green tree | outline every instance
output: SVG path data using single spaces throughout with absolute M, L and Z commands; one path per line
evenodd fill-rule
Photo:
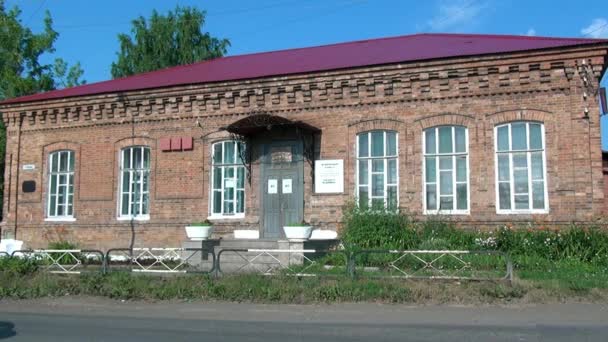
M 57 58 L 54 64 L 43 64 L 39 58 L 44 54 L 51 54 L 56 51 L 53 46 L 59 35 L 52 27 L 53 22 L 48 10 L 43 21 L 44 27 L 41 33 L 34 33 L 20 21 L 21 11 L 16 6 L 11 9 L 6 9 L 4 0 L 0 0 L 0 100 L 52 90 L 58 88 L 79 85 L 85 82 L 79 79 L 83 73 L 79 63 L 69 68 L 66 62 Z M 4 123 L 0 119 L 0 203 L 2 203 L 4 180 L 4 167 L 6 144 L 6 135 Z
M 112 78 L 124 77 L 139 73 L 216 58 L 224 55 L 230 45 L 229 40 L 212 37 L 208 32 L 203 32 L 206 13 L 195 8 L 177 6 L 174 11 L 169 11 L 165 16 L 154 11 L 149 19 L 140 16 L 132 22 L 131 35 L 125 34 L 119 34 L 120 50 L 117 61 L 111 64 Z

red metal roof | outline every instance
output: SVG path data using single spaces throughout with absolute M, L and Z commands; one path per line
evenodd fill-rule
M 560 38 L 498 35 L 449 34 L 417 34 L 394 37 L 350 42 L 321 46 L 224 57 L 212 60 L 145 73 L 123 78 L 10 99 L 0 103 L 1 104 L 19 103 L 62 98 L 184 85 L 305 73 L 413 61 L 522 51 L 600 43 L 608 43 L 606 39 Z

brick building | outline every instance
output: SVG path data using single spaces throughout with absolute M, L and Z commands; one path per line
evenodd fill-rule
M 177 246 L 185 240 L 184 225 L 207 219 L 213 222 L 218 236 L 229 237 L 234 229 L 259 230 L 263 238 L 280 239 L 282 224 L 303 219 L 322 229 L 340 229 L 341 207 L 355 197 L 360 204 L 398 207 L 420 217 L 441 213 L 470 226 L 488 226 L 534 220 L 557 224 L 593 221 L 603 213 L 605 197 L 597 90 L 607 64 L 608 40 L 481 35 L 423 34 L 223 58 L 114 80 L 8 100 L 0 104 L 7 131 L 3 234 L 25 240 L 30 247 L 46 246 L 49 241 L 71 240 L 86 248 L 126 247 L 134 233 L 136 246 Z

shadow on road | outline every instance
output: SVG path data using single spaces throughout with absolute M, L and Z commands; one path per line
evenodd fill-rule
M 10 322 L 0 321 L 0 339 L 4 339 L 12 337 L 17 335 L 14 324 Z

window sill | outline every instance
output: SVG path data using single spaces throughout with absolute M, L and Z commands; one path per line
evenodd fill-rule
M 146 215 L 147 216 L 128 217 L 130 216 L 124 217 L 118 217 L 117 220 L 120 221 L 132 221 L 130 220 L 137 221 L 148 221 L 150 220 L 150 216 Z
M 236 215 L 226 215 L 228 216 L 220 215 L 212 215 L 207 217 L 208 220 L 235 220 L 244 219 L 246 215 L 242 214 L 238 214 Z
M 549 214 L 549 210 L 497 210 L 496 214 L 501 215 L 532 215 L 545 214 Z
M 48 222 L 75 222 L 77 218 L 73 217 L 48 217 L 43 221 Z
M 425 209 L 424 214 L 425 215 L 431 216 L 434 215 L 470 215 L 470 211 L 468 210 L 444 211 L 426 211 Z

